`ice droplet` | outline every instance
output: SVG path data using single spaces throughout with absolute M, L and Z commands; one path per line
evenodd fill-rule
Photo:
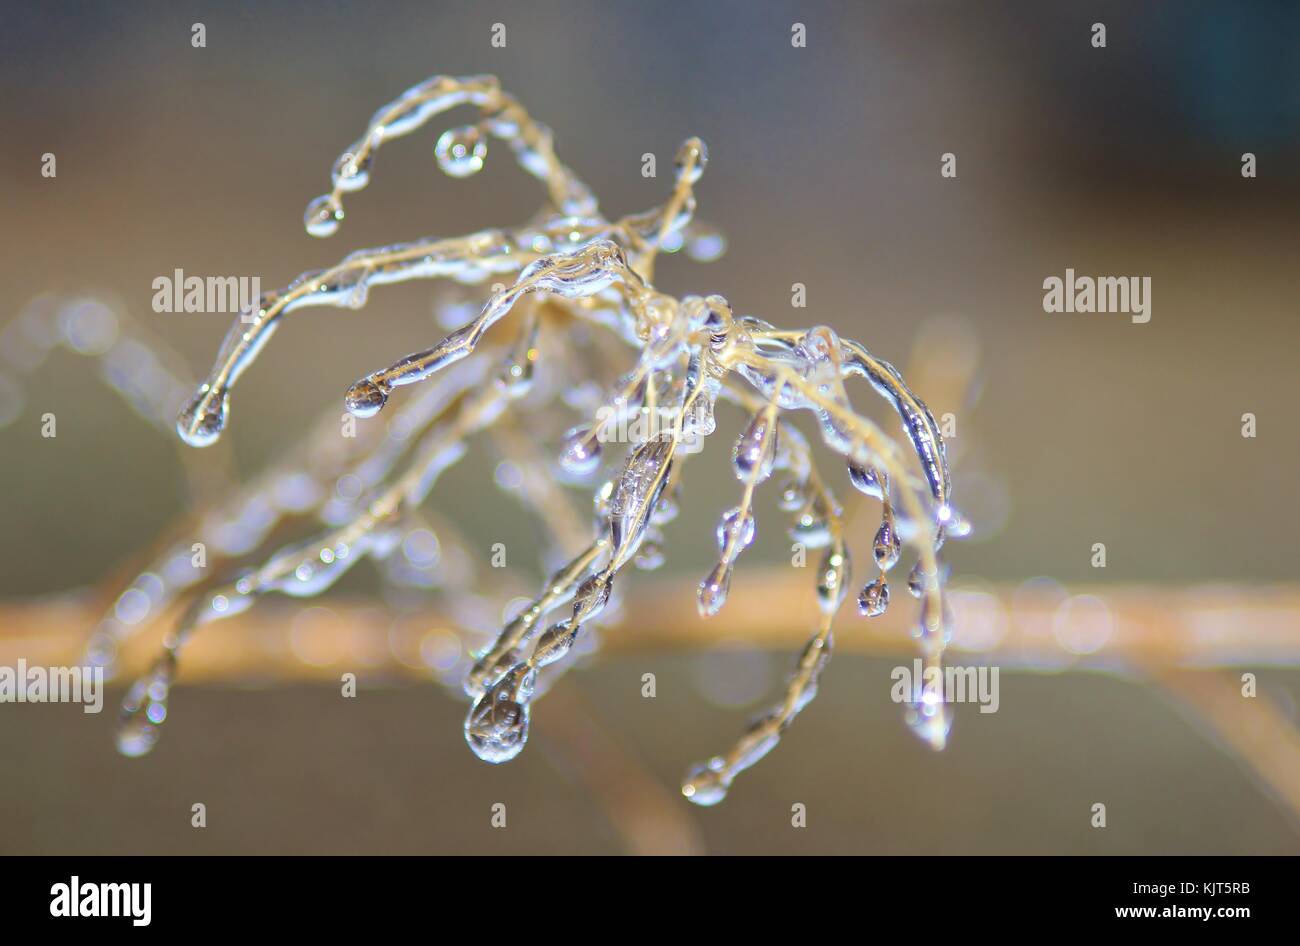
M 223 431 L 228 413 L 228 394 L 211 389 L 205 385 L 193 398 L 179 416 L 177 422 L 177 431 L 182 440 L 192 447 L 205 447 L 215 442 Z
M 732 567 L 725 563 L 719 563 L 700 584 L 698 591 L 698 610 L 702 617 L 710 617 L 718 613 L 725 604 L 732 574 Z
M 508 761 L 516 757 L 526 745 L 529 728 L 529 712 L 528 699 L 532 691 L 534 672 L 526 667 L 517 667 L 507 673 L 480 696 L 471 709 L 464 725 L 464 732 L 467 743 L 478 758 L 496 764 Z
M 320 238 L 329 237 L 335 232 L 344 215 L 341 204 L 331 195 L 322 195 L 309 203 L 304 215 L 304 226 L 310 235 Z
M 885 613 L 889 603 L 889 586 L 883 577 L 867 584 L 862 590 L 858 599 L 858 606 L 860 614 L 869 617 L 876 617 Z
M 462 126 L 457 128 L 449 129 L 440 136 L 435 146 L 435 156 L 440 169 L 450 176 L 460 178 L 471 176 L 482 169 L 487 150 L 486 145 L 478 128 L 474 126 Z
M 887 520 L 881 524 L 873 540 L 873 553 L 877 563 L 882 571 L 888 571 L 897 563 L 901 550 L 901 541 L 891 522 Z
M 697 262 L 706 263 L 715 261 L 724 255 L 727 247 L 726 238 L 720 233 L 716 231 L 702 231 L 690 234 L 685 245 L 686 252 L 689 258 Z
M 350 192 L 359 190 L 365 187 L 369 181 L 369 170 L 371 161 L 369 157 L 359 160 L 352 152 L 346 152 L 337 159 L 332 171 L 332 180 L 335 186 L 341 190 Z
M 951 729 L 952 717 L 945 703 L 941 700 L 928 701 L 923 699 L 920 703 L 908 703 L 905 712 L 905 721 L 909 729 L 936 751 L 941 750 L 945 747 L 948 735 Z
M 730 543 L 732 560 L 744 549 L 748 547 L 754 539 L 756 526 L 755 519 L 751 511 L 735 507 L 725 512 L 717 527 L 716 536 L 720 553 L 726 555 Z
M 659 526 L 665 525 L 675 520 L 679 513 L 679 508 L 673 496 L 663 495 L 652 511 L 651 518 L 652 524 Z
M 772 424 L 766 410 L 755 415 L 736 443 L 732 455 L 734 469 L 737 477 L 743 481 L 763 482 L 770 474 L 774 464 L 776 449 L 776 425 Z
M 667 559 L 660 542 L 647 538 L 642 543 L 633 561 L 637 568 L 644 571 L 656 570 L 662 566 Z
M 788 532 L 792 540 L 801 543 L 808 548 L 823 548 L 831 542 L 831 532 L 828 521 L 824 518 L 816 515 L 811 511 L 807 511 L 800 515 Z
M 116 745 L 120 754 L 131 758 L 137 758 L 148 754 L 157 743 L 159 735 L 158 728 L 146 719 L 136 716 L 125 720 L 119 727 L 116 738 Z
M 376 415 L 384 406 L 388 398 L 388 391 L 380 384 L 370 379 L 362 379 L 351 386 L 345 394 L 345 407 L 355 417 L 366 418 Z
M 675 173 L 678 179 L 688 184 L 693 184 L 698 181 L 707 166 L 709 158 L 708 149 L 704 142 L 698 138 L 690 138 L 683 143 L 675 157 Z
M 580 426 L 569 430 L 565 435 L 559 459 L 560 466 L 567 472 L 576 476 L 587 476 L 599 467 L 601 459 L 601 444 L 596 434 L 590 426 Z
M 908 589 L 912 596 L 919 599 L 925 593 L 929 580 L 929 574 L 924 570 L 922 562 L 918 560 L 910 571 L 907 580 Z
M 883 499 L 887 481 L 883 479 L 874 468 L 863 466 L 853 463 L 848 463 L 848 471 L 852 485 L 861 492 L 876 499 Z
M 715 758 L 709 762 L 696 765 L 688 773 L 682 785 L 682 794 L 693 803 L 705 807 L 716 805 L 725 798 L 729 785 L 722 772 L 724 761 L 720 758 Z
M 777 506 L 783 511 L 790 512 L 796 512 L 806 505 L 808 501 L 806 486 L 794 481 L 789 481 L 782 486 Z

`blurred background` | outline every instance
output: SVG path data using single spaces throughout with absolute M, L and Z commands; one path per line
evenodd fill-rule
M 615 216 L 661 202 L 678 143 L 697 134 L 711 149 L 698 215 L 728 234 L 728 253 L 714 264 L 665 259 L 656 282 L 672 294 L 722 292 L 739 311 L 788 326 L 825 323 L 898 365 L 937 415 L 954 414 L 954 496 L 976 531 L 946 548 L 957 587 L 980 600 L 1086 601 L 1106 631 L 1088 644 L 1050 630 L 1032 653 L 986 655 L 1004 668 L 999 712 L 959 711 L 949 749 L 936 756 L 905 732 L 887 689 L 900 654 L 853 645 L 864 623 L 846 614 L 819 695 L 768 759 L 742 776 L 722 807 L 700 811 L 674 796 L 686 765 L 723 748 L 776 691 L 811 620 L 811 594 L 778 651 L 753 640 L 741 619 L 710 632 L 689 606 L 693 585 L 713 561 L 712 524 L 737 493 L 717 446 L 694 465 L 658 589 L 677 579 L 684 605 L 639 608 L 608 655 L 596 655 L 538 704 L 532 748 L 509 766 L 486 767 L 464 749 L 459 701 L 410 674 L 363 673 L 361 698 L 339 700 L 334 669 L 288 683 L 271 673 L 227 676 L 176 692 L 166 737 L 151 757 L 128 762 L 112 749 L 112 709 L 93 717 L 72 706 L 0 706 L 0 852 L 423 852 L 1300 853 L 1295 736 L 1300 610 L 1247 611 L 1251 600 L 1294 602 L 1297 447 L 1297 202 L 1300 197 L 1300 8 L 1282 3 L 947 4 L 573 2 L 8 4 L 0 44 L 0 95 L 10 146 L 0 151 L 2 326 L 43 293 L 103 293 L 179 354 L 194 378 L 206 372 L 231 316 L 152 312 L 156 276 L 256 274 L 268 290 L 359 247 L 523 222 L 541 203 L 537 186 L 497 149 L 480 175 L 458 182 L 437 173 L 431 151 L 445 120 L 384 150 L 337 236 L 322 242 L 302 233 L 302 210 L 377 107 L 428 75 L 492 73 L 555 133 L 557 150 Z M 5 661 L 36 652 L 57 595 L 118 573 L 188 506 L 179 450 L 106 390 L 91 362 L 57 351 L 34 376 L 0 382 L 0 610 Z M 379 288 L 362 311 L 320 308 L 292 315 L 233 394 L 228 448 L 238 469 L 256 471 L 360 376 L 439 339 L 431 284 Z M 476 453 L 441 482 L 430 503 L 475 538 L 526 549 L 538 531 L 484 483 L 488 459 Z M 1108 657 L 1134 613 L 1151 634 L 1188 631 L 1160 614 L 1202 596 L 1244 603 L 1215 612 L 1213 654 L 1180 648 L 1172 670 Z M 1043 279 L 1077 274 L 1151 276 L 1153 318 L 1043 312 Z M 1216 731 L 1188 686 L 1167 685 L 1189 665 L 1234 666 L 1257 675 L 1268 718 Z M 738 571 L 788 568 L 788 544 L 759 508 L 760 538 Z M 369 601 L 364 568 L 317 605 Z M 639 628 L 658 641 L 667 622 L 684 646 L 637 646 Z M 1017 615 L 999 604 L 992 634 L 1013 633 Z M 491 829 L 488 806 L 508 804 L 509 829 Z M 192 803 L 208 805 L 208 829 L 189 828 Z M 793 803 L 808 805 L 808 828 L 789 827 Z M 793 282 L 807 285 L 807 309 L 790 308 Z M 657 154 L 660 177 L 641 177 L 643 153 Z M 956 155 L 957 179 L 939 176 L 941 154 Z M 58 416 L 58 437 L 41 438 L 42 413 Z M 658 698 L 640 697 L 645 672 L 657 674 Z M 791 48 L 793 22 L 807 25 L 807 48 Z M 1256 154 L 1258 177 L 1242 179 L 1242 153 Z M 494 22 L 507 25 L 506 49 L 489 45 Z M 1090 827 L 1095 802 L 1107 804 L 1108 827 Z M 41 177 L 42 154 L 57 155 L 57 178 Z M 1106 49 L 1091 46 L 1093 22 L 1106 24 Z M 191 24 L 202 22 L 207 48 L 191 47 Z M 1242 414 L 1256 415 L 1257 437 L 1242 437 Z M 1106 568 L 1093 568 L 1093 544 L 1106 544 Z M 270 623 L 294 612 L 267 602 Z

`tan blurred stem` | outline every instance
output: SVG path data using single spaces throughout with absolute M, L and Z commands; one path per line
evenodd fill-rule
M 1207 731 L 1236 757 L 1243 767 L 1300 827 L 1300 734 L 1275 701 L 1263 692 L 1252 698 L 1243 697 L 1241 676 L 1227 672 L 1202 670 L 1191 671 L 1165 667 L 1153 671 L 1152 682 L 1166 693 L 1194 722 Z
M 1243 698 L 1238 677 L 1221 672 L 1228 667 L 1255 672 L 1268 667 L 1300 667 L 1300 585 L 1198 588 L 1111 586 L 1071 588 L 1068 594 L 1096 596 L 1109 614 L 1110 634 L 1079 654 L 1080 628 L 1062 606 L 1064 592 L 1009 586 L 983 588 L 974 596 L 954 587 L 957 635 L 948 652 L 953 663 L 990 662 L 1010 671 L 1108 670 L 1149 681 L 1173 694 L 1251 771 L 1287 810 L 1300 819 L 1300 740 L 1294 727 L 1267 697 Z M 310 644 L 311 664 L 296 657 L 289 629 L 296 606 L 287 599 L 270 599 L 259 607 L 222 622 L 220 630 L 194 640 L 180 683 L 273 676 L 286 680 L 337 680 L 340 672 L 368 666 L 367 674 L 429 679 L 416 640 L 406 642 L 410 652 L 396 650 L 389 643 L 389 618 L 373 602 L 342 599 L 323 602 L 340 620 L 321 623 Z M 693 580 L 641 577 L 628 588 L 623 626 L 603 638 L 603 654 L 707 649 L 724 640 L 743 639 L 759 649 L 788 649 L 802 645 L 810 614 L 817 613 L 813 589 L 802 569 L 751 569 L 737 572 L 727 606 L 707 622 L 697 616 Z M 40 666 L 74 663 L 99 612 L 88 602 L 65 598 L 0 606 L 0 665 L 13 666 L 19 657 Z M 848 615 L 837 637 L 837 652 L 911 660 L 916 650 L 907 632 L 909 608 L 900 607 L 872 621 Z M 128 679 L 155 654 L 160 624 L 134 639 L 123 655 L 123 676 Z M 455 629 L 443 615 L 431 611 L 426 618 L 429 631 Z
M 954 585 L 957 633 L 950 650 L 971 660 L 999 662 L 1008 670 L 1126 669 L 1139 673 L 1162 667 L 1190 669 L 1223 667 L 1300 666 L 1300 585 L 1199 587 L 1085 586 L 1069 588 L 1069 596 L 1093 595 L 1106 605 L 1113 625 L 1109 636 L 1088 654 L 1070 651 L 1071 622 L 1061 614 L 1061 595 L 1028 587 L 994 586 L 979 589 L 981 620 L 973 620 L 968 589 Z M 756 567 L 736 573 L 726 608 L 706 621 L 697 617 L 693 578 L 670 579 L 642 574 L 628 587 L 623 625 L 603 640 L 604 653 L 709 649 L 721 640 L 744 639 L 756 648 L 781 649 L 801 645 L 816 606 L 813 586 L 801 569 Z M 334 638 L 313 642 L 313 652 L 338 656 L 322 666 L 303 664 L 286 646 L 289 618 L 302 607 L 286 597 L 270 597 L 251 611 L 223 620 L 218 631 L 196 639 L 183 676 L 187 680 L 219 680 L 251 673 L 279 675 L 286 679 L 334 678 L 337 665 L 374 652 L 373 641 L 386 639 L 388 619 L 372 600 L 340 597 L 312 600 L 313 606 L 326 606 L 340 617 Z M 0 663 L 10 665 L 20 656 L 45 665 L 73 660 L 97 614 L 93 601 L 68 597 L 0 604 Z M 873 620 L 849 615 L 836 639 L 838 652 L 883 656 L 914 655 L 905 606 Z M 142 668 L 155 651 L 157 633 L 146 631 L 123 655 L 123 675 Z M 403 656 L 386 651 L 375 671 L 424 675 L 422 666 L 406 666 Z M 427 626 L 455 630 L 443 614 L 430 609 Z M 989 640 L 974 640 L 973 626 L 991 621 L 994 630 Z

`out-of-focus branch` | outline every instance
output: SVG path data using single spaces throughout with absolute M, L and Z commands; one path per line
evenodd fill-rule
M 1055 585 L 1030 584 L 955 591 L 955 662 L 990 662 L 1011 670 L 1103 669 L 1132 676 L 1166 691 L 1246 766 L 1289 813 L 1300 819 L 1300 734 L 1266 693 L 1246 699 L 1237 678 L 1222 668 L 1300 667 L 1300 587 L 1293 585 L 1238 587 L 1096 587 L 1068 592 Z M 390 634 L 393 617 L 372 602 L 342 599 L 312 604 L 328 620 L 292 621 L 302 606 L 275 600 L 221 623 L 218 632 L 196 640 L 181 683 L 273 676 L 283 680 L 336 680 L 341 672 L 426 679 L 431 675 L 421 651 L 422 640 L 432 635 L 443 645 L 457 636 L 453 622 L 440 613 L 401 617 L 403 628 L 426 626 L 425 634 Z M 789 650 L 806 638 L 813 592 L 798 569 L 738 573 L 728 605 L 717 616 L 703 621 L 696 613 L 693 582 L 645 576 L 629 590 L 623 624 L 605 635 L 602 654 L 697 650 L 742 638 L 754 647 Z M 64 598 L 0 606 L 0 665 L 60 665 L 76 662 L 100 610 L 92 602 Z M 902 608 L 872 620 L 846 620 L 835 642 L 839 652 L 910 659 L 915 654 Z M 147 662 L 171 616 L 165 616 L 121 656 L 127 678 Z M 611 816 L 647 793 L 641 779 L 632 777 L 613 786 Z M 676 825 L 670 835 L 689 850 L 697 844 L 689 826 Z M 598 764 L 591 777 L 605 781 L 610 767 Z M 650 805 L 648 817 L 663 818 L 662 805 Z
M 971 660 L 998 662 L 1008 669 L 1104 669 L 1145 673 L 1161 668 L 1189 670 L 1223 667 L 1300 666 L 1300 585 L 1176 588 L 1128 586 L 1062 590 L 1029 585 L 953 590 L 956 633 L 951 649 Z M 337 619 L 312 622 L 309 660 L 304 660 L 291 632 L 291 617 L 302 607 L 289 600 L 269 599 L 257 608 L 222 622 L 218 631 L 196 640 L 182 678 L 187 682 L 271 674 L 288 679 L 335 678 L 340 670 L 361 668 L 400 675 L 425 677 L 419 653 L 401 653 L 399 640 L 388 635 L 391 616 L 372 601 L 339 598 L 316 601 Z M 696 612 L 693 581 L 643 577 L 628 590 L 623 623 L 603 638 L 603 653 L 703 649 L 740 638 L 755 647 L 787 650 L 804 642 L 815 607 L 812 589 L 800 569 L 738 572 L 726 607 L 713 618 L 702 620 Z M 76 661 L 98 612 L 92 606 L 66 599 L 0 605 L 0 664 L 12 665 L 21 656 L 30 663 L 63 664 Z M 871 620 L 847 619 L 835 639 L 838 652 L 907 657 L 915 653 L 903 608 Z M 146 633 L 123 656 L 124 675 L 139 669 L 156 648 L 156 633 Z M 421 620 L 431 631 L 456 631 L 448 617 L 433 610 L 421 619 L 403 618 L 406 627 Z
M 1243 697 L 1241 681 L 1229 673 L 1162 668 L 1153 672 L 1153 681 L 1161 688 L 1200 725 L 1227 748 L 1293 818 L 1300 828 L 1300 734 L 1276 703 L 1265 694 L 1252 698 Z

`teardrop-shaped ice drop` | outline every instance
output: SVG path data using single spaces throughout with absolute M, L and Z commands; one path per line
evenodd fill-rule
M 718 613 L 725 603 L 732 574 L 732 567 L 725 563 L 719 563 L 699 585 L 697 598 L 699 614 L 703 617 L 710 617 Z
M 595 471 L 600 464 L 601 456 L 601 444 L 595 431 L 589 426 L 580 426 L 572 429 L 566 433 L 559 458 L 560 466 L 568 473 L 578 476 L 585 476 Z
M 704 392 L 695 402 L 694 409 L 689 412 L 685 420 L 683 431 L 684 442 L 697 443 L 703 438 L 710 436 L 715 432 L 717 425 L 715 410 L 715 401 L 718 388 L 715 381 L 711 379 L 704 382 Z
M 525 350 L 515 353 L 511 358 L 500 376 L 501 382 L 509 395 L 513 398 L 521 397 L 528 392 L 532 385 L 536 376 L 536 367 L 537 361 L 536 350 L 530 346 Z
M 651 514 L 651 521 L 653 525 L 660 526 L 665 525 L 675 520 L 679 513 L 679 507 L 673 496 L 665 495 L 660 497 Z
M 719 757 L 710 762 L 694 766 L 688 773 L 682 785 L 682 794 L 693 803 L 705 807 L 715 805 L 725 798 L 729 785 L 722 775 L 721 769 L 724 763 Z
M 643 540 L 633 560 L 634 564 L 639 570 L 648 571 L 656 570 L 662 566 L 666 560 L 666 556 L 660 542 L 648 538 Z
M 907 580 L 908 589 L 912 596 L 918 599 L 922 597 L 928 585 L 929 577 L 928 573 L 924 570 L 922 562 L 918 560 L 910 571 Z
M 774 463 L 776 442 L 776 429 L 774 424 L 770 423 L 766 411 L 760 411 L 753 418 L 734 446 L 732 456 L 734 469 L 737 476 L 742 481 L 760 483 L 770 475 Z
M 156 666 L 149 674 L 139 679 L 131 686 L 123 700 L 116 741 L 119 752 L 129 757 L 142 756 L 152 750 L 160 735 L 160 727 L 167 715 L 168 680 L 165 668 Z M 174 656 L 169 665 L 174 669 Z
M 909 703 L 905 713 L 905 721 L 909 729 L 936 751 L 942 750 L 945 746 L 952 723 L 952 717 L 946 704 L 941 700 L 930 701 L 924 700 L 919 703 Z
M 220 436 L 225 426 L 228 410 L 228 394 L 210 389 L 205 386 L 198 391 L 179 416 L 177 422 L 177 433 L 183 441 L 192 447 L 205 447 L 215 442 Z
M 698 180 L 707 166 L 709 157 L 707 146 L 700 138 L 690 138 L 683 143 L 675 157 L 675 173 L 678 179 L 685 183 L 692 184 Z
M 468 125 L 447 130 L 439 138 L 435 146 L 435 156 L 440 169 L 450 176 L 462 178 L 475 174 L 482 168 L 487 149 L 481 133 L 477 127 Z
M 119 643 L 112 633 L 102 630 L 97 630 L 91 637 L 86 646 L 85 655 L 87 662 L 93 667 L 103 668 L 106 679 L 111 679 L 114 673 L 119 649 Z
M 497 764 L 511 760 L 519 754 L 526 743 L 529 718 L 528 707 L 509 701 L 487 702 L 484 696 L 475 705 L 464 727 L 466 741 L 477 757 L 486 762 Z
M 147 720 L 142 714 L 129 716 L 120 723 L 116 736 L 116 747 L 120 754 L 132 758 L 137 758 L 148 754 L 155 746 L 159 737 L 159 728 Z
M 478 758 L 496 764 L 513 759 L 523 750 L 528 738 L 530 712 L 526 695 L 518 690 L 519 677 L 516 671 L 511 671 L 486 690 L 473 705 L 464 723 L 464 733 L 467 743 Z
M 882 522 L 873 540 L 873 553 L 877 563 L 882 571 L 888 571 L 897 563 L 901 550 L 901 542 L 891 522 L 887 520 Z
M 741 507 L 735 507 L 725 512 L 716 529 L 716 537 L 720 553 L 725 556 L 730 544 L 732 560 L 754 540 L 756 524 L 752 511 L 747 509 L 742 512 Z
M 687 240 L 685 247 L 688 257 L 696 262 L 706 263 L 715 261 L 725 254 L 727 247 L 726 237 L 719 231 L 702 229 L 692 232 Z
M 376 415 L 384 406 L 388 398 L 388 390 L 377 382 L 370 379 L 362 379 L 351 386 L 345 394 L 345 407 L 355 417 L 366 418 Z
M 341 204 L 331 195 L 323 195 L 310 202 L 304 214 L 304 226 L 310 235 L 321 238 L 329 237 L 335 232 L 344 215 Z
M 871 617 L 876 617 L 884 614 L 888 606 L 890 594 L 888 585 L 883 577 L 867 584 L 862 590 L 858 598 L 859 613 L 864 616 Z
M 912 635 L 920 640 L 923 648 L 929 652 L 938 652 L 951 641 L 953 622 L 949 603 L 932 594 L 923 596 L 919 619 Z
M 848 467 L 849 476 L 853 486 L 861 492 L 876 499 L 883 499 L 887 481 L 874 468 L 849 462 Z
M 972 526 L 970 522 L 949 507 L 949 517 L 943 524 L 943 528 L 945 533 L 950 536 L 958 539 L 966 537 L 972 532 Z
M 337 160 L 332 170 L 332 180 L 335 186 L 344 191 L 356 191 L 365 187 L 369 180 L 370 158 L 358 159 L 352 152 L 345 152 Z
M 823 548 L 831 542 L 832 534 L 828 521 L 808 511 L 800 515 L 788 532 L 793 541 L 798 542 L 809 548 Z
M 787 512 L 796 512 L 805 506 L 808 501 L 806 486 L 795 481 L 790 481 L 782 485 L 778 505 L 781 510 Z

